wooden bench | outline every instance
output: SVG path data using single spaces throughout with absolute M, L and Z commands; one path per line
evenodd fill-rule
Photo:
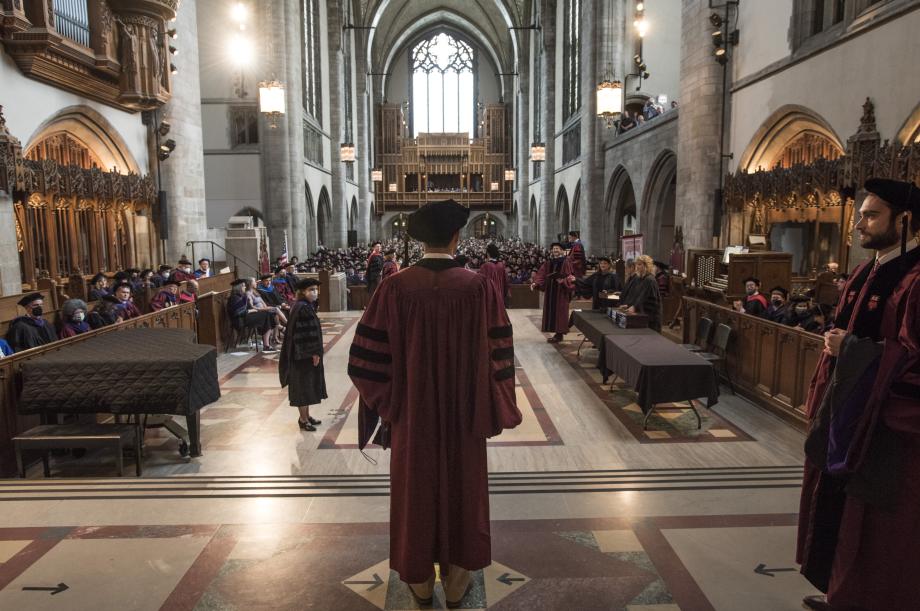
M 115 451 L 116 463 L 119 477 L 123 475 L 123 457 L 122 452 L 124 448 L 133 446 L 135 454 L 136 475 L 140 476 L 142 472 L 141 453 L 141 436 L 137 424 L 68 424 L 64 425 L 42 425 L 34 427 L 13 438 L 18 470 L 23 479 L 26 475 L 22 455 L 23 450 L 41 450 L 45 477 L 50 477 L 49 451 L 55 449 L 82 448 L 111 448 Z

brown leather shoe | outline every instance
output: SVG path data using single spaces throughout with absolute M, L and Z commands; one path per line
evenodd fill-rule
M 832 607 L 826 600 L 825 595 L 812 595 L 804 598 L 802 602 L 803 608 L 809 611 L 832 611 Z

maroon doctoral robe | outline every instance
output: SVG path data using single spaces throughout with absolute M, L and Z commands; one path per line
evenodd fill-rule
M 381 276 L 382 279 L 386 278 L 398 272 L 399 268 L 398 264 L 394 261 L 390 260 L 384 260 Z
M 850 475 L 831 476 L 806 459 L 799 520 L 797 559 L 802 565 L 802 571 L 818 588 L 827 590 L 829 604 L 841 609 L 917 609 L 917 577 L 920 573 L 920 459 L 920 248 L 916 248 L 874 270 L 865 265 L 854 271 L 843 290 L 836 314 L 839 325 L 847 324 L 848 333 L 884 342 L 877 373 L 864 407 L 858 415 L 846 462 Z M 805 406 L 811 427 L 831 380 L 836 358 L 821 354 Z
M 567 278 L 573 274 L 572 263 L 568 257 L 560 257 L 546 260 L 534 276 L 534 283 L 539 290 L 545 291 L 541 331 L 563 334 L 567 333 L 569 328 L 569 304 L 576 285 Z
M 522 422 L 516 405 L 512 328 L 499 295 L 485 277 L 458 266 L 452 259 L 425 259 L 384 280 L 377 289 L 357 327 L 347 370 L 361 396 L 363 415 L 378 416 L 389 430 L 391 457 L 390 565 L 406 583 L 425 582 L 433 572 L 433 563 L 437 561 L 445 572 L 450 564 L 474 571 L 490 565 L 491 555 L 486 439 Z M 361 431 L 361 447 L 367 442 L 367 434 Z
M 568 257 L 572 265 L 572 274 L 577 278 L 581 278 L 586 274 L 587 264 L 585 250 L 583 245 L 580 240 L 576 240 L 571 246 L 571 247 Z
M 504 301 L 505 305 L 508 305 L 510 298 L 510 285 L 508 276 L 504 265 L 501 261 L 493 260 L 488 260 L 479 267 L 478 273 L 488 278 L 493 282 L 498 293 Z

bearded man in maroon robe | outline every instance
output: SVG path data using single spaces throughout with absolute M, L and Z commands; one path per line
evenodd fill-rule
M 489 243 L 486 248 L 488 260 L 480 266 L 478 272 L 491 280 L 494 284 L 506 307 L 510 304 L 510 281 L 504 264 L 500 259 L 500 252 L 498 247 L 493 243 Z
M 360 393 L 359 446 L 363 449 L 381 420 L 374 442 L 391 449 L 390 564 L 421 604 L 431 604 L 435 579 L 434 562 L 439 564 L 448 605 L 459 605 L 470 583 L 470 573 L 491 564 L 491 553 L 486 439 L 521 423 L 521 415 L 516 405 L 512 329 L 500 295 L 488 278 L 459 266 L 454 258 L 460 231 L 467 221 L 470 210 L 451 200 L 426 204 L 408 217 L 408 234 L 425 244 L 425 255 L 418 263 L 382 280 L 358 325 L 350 352 L 348 373 Z
M 799 521 L 797 554 L 804 576 L 828 596 L 807 597 L 805 608 L 827 610 L 917 609 L 917 577 L 920 573 L 920 431 L 920 250 L 916 236 L 920 228 L 920 189 L 911 183 L 873 178 L 864 185 L 869 194 L 860 207 L 860 219 L 856 227 L 863 247 L 877 250 L 875 259 L 856 268 L 845 284 L 836 313 L 836 328 L 825 333 L 825 350 L 819 360 L 806 403 L 809 428 Z
M 573 230 L 568 233 L 570 245 L 570 250 L 568 256 L 571 261 L 573 274 L 577 278 L 581 278 L 585 276 L 587 268 L 587 261 L 584 246 L 580 239 L 580 231 Z
M 550 258 L 544 262 L 537 272 L 531 285 L 531 290 L 537 289 L 545 292 L 544 298 L 541 331 L 555 334 L 546 340 L 550 343 L 557 343 L 562 340 L 569 327 L 569 304 L 575 289 L 575 278 L 570 258 L 565 256 L 561 243 L 555 242 L 550 246 Z

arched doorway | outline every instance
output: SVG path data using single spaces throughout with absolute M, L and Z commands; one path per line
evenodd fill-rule
M 528 237 L 530 241 L 534 243 L 538 241 L 539 224 L 538 213 L 535 197 L 533 195 L 530 200 L 529 213 L 529 221 L 530 229 Z
M 330 237 L 329 233 L 331 225 L 332 214 L 331 211 L 330 200 L 327 189 L 323 186 L 320 192 L 317 208 L 317 229 L 319 245 L 325 246 Z
M 671 151 L 665 150 L 657 158 L 647 179 L 641 215 L 641 229 L 644 236 L 645 251 L 656 259 L 667 261 L 674 242 L 675 230 L 676 170 L 676 155 Z
M 568 232 L 570 228 L 570 210 L 568 197 L 564 186 L 561 186 L 557 194 L 556 209 L 557 233 L 564 234 Z
M 474 217 L 467 225 L 467 232 L 473 237 L 481 239 L 496 238 L 503 235 L 503 226 L 500 220 L 493 214 L 487 213 Z
M 638 225 L 638 214 L 634 189 L 630 176 L 624 166 L 618 166 L 612 174 L 607 192 L 604 220 L 604 251 L 621 256 L 620 236 L 636 234 Z

